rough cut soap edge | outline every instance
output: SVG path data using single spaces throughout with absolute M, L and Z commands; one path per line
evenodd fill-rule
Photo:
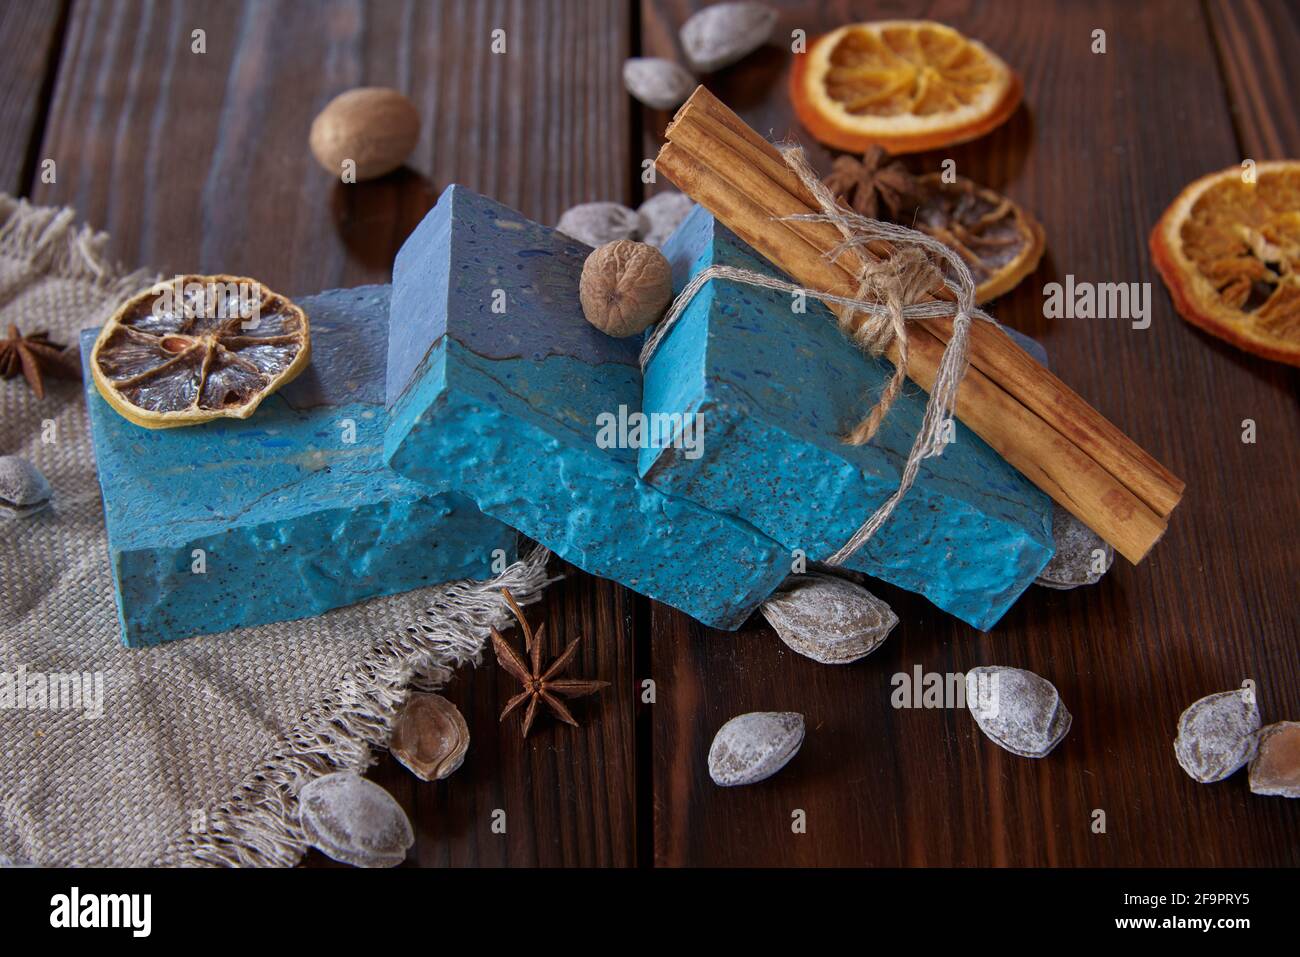
M 560 557 L 595 576 L 609 578 L 608 570 L 592 565 L 583 553 L 566 547 L 519 515 L 500 514 L 494 503 L 484 497 L 482 489 L 460 485 L 454 479 L 420 467 L 421 456 L 405 446 L 405 439 L 423 429 L 439 430 L 446 424 L 436 420 L 445 415 L 456 417 L 479 414 L 505 417 L 518 436 L 531 436 L 534 443 L 557 441 L 548 436 L 543 439 L 541 427 L 509 415 L 477 398 L 480 390 L 468 385 L 468 391 L 429 385 L 428 401 L 422 401 L 402 419 L 395 408 L 389 430 L 401 433 L 386 463 L 400 474 L 436 489 L 452 489 L 472 499 L 484 513 L 548 544 Z M 675 607 L 710 627 L 734 632 L 785 579 L 787 560 L 783 547 L 744 522 L 715 513 L 691 501 L 666 494 L 641 481 L 629 465 L 625 478 L 657 498 L 663 509 L 683 508 L 706 515 L 712 520 L 731 526 L 765 551 L 771 550 L 773 558 L 763 563 L 766 575 L 756 573 L 744 596 L 727 610 L 706 608 L 686 600 L 684 595 L 669 596 L 652 583 L 613 577 L 635 592 Z M 475 374 L 461 363 L 454 363 L 466 377 Z M 407 393 L 419 393 L 425 383 Z M 454 349 L 464 349 L 452 339 Z M 609 468 L 621 468 L 610 460 Z
M 169 627 L 162 609 L 167 602 L 150 603 L 136 598 L 132 588 L 140 575 L 186 565 L 191 548 L 202 548 L 210 554 L 221 554 L 223 543 L 256 543 L 274 538 L 277 523 L 269 522 L 193 539 L 173 548 L 109 549 L 121 643 L 128 648 L 157 647 L 190 637 L 225 634 L 267 625 L 305 621 L 333 610 L 442 583 L 438 581 L 414 582 L 390 566 L 382 576 L 372 574 L 373 588 L 347 593 L 346 599 L 325 608 L 307 606 L 308 599 L 319 598 L 319 591 L 302 584 L 292 590 L 292 597 L 269 609 L 246 603 L 240 607 L 243 619 L 220 618 L 216 627 L 194 624 L 188 627 Z M 447 545 L 448 522 L 482 524 L 482 536 L 462 562 L 444 563 L 437 573 L 446 580 L 482 580 L 490 576 L 490 551 L 500 549 L 513 561 L 516 557 L 516 532 L 480 513 L 467 497 L 439 492 L 411 502 L 378 502 L 361 505 L 354 510 L 340 507 L 301 517 L 300 522 L 322 521 L 350 531 L 349 517 L 383 516 L 398 512 L 427 509 L 441 512 L 437 541 L 420 535 L 394 544 L 390 537 L 382 550 L 385 561 L 397 551 L 408 558 L 428 554 Z M 147 579 L 153 587 L 148 592 L 167 595 L 176 576 L 163 573 L 160 577 Z M 331 602 L 338 601 L 342 589 L 335 580 L 330 586 Z M 208 614 L 215 614 L 213 596 L 207 595 L 204 607 Z M 343 577 L 346 571 L 337 565 L 330 570 Z M 480 545 L 483 555 L 472 556 Z M 384 519 L 390 526 L 395 517 Z
M 440 299 L 445 302 L 450 282 L 450 255 L 436 257 L 430 266 L 417 258 L 427 243 L 449 249 L 453 240 L 452 219 L 457 187 L 453 184 L 446 189 L 433 208 L 421 221 L 399 249 L 394 263 L 386 366 L 385 389 L 386 404 L 391 408 L 423 372 L 432 350 L 446 335 L 445 320 L 440 322 L 435 306 Z M 405 283 L 400 280 L 404 273 L 419 271 L 423 266 L 433 272 L 430 297 L 420 294 L 427 287 L 420 283 Z M 392 317 L 405 316 L 403 322 L 393 322 Z
M 385 747 L 398 713 L 411 690 L 435 691 L 444 686 L 456 668 L 479 661 L 490 627 L 502 628 L 514 619 L 499 591 L 507 587 L 522 606 L 538 601 L 547 584 L 559 579 L 546 577 L 548 550 L 539 547 L 488 582 L 461 581 L 433 587 L 427 611 L 402 633 L 383 637 L 359 664 L 340 675 L 334 686 L 274 747 L 258 758 L 224 802 L 206 810 L 208 833 L 177 835 L 149 866 L 295 866 L 310 848 L 297 822 L 297 794 L 307 782 L 338 770 L 364 771 L 376 761 L 371 749 Z
M 157 647 L 190 637 L 223 634 L 265 625 L 303 621 L 342 607 L 423 588 L 437 583 L 404 581 L 390 587 L 385 586 L 326 609 L 298 609 L 284 616 L 266 618 L 255 615 L 240 621 L 224 620 L 212 630 L 187 629 L 171 632 L 159 631 L 155 606 L 132 601 L 128 610 L 128 578 L 123 569 L 132 562 L 170 554 L 177 563 L 194 547 L 202 546 L 210 552 L 220 552 L 217 543 L 274 527 L 273 521 L 260 524 L 203 533 L 196 536 L 180 535 L 173 543 L 152 542 L 147 545 L 114 545 L 110 537 L 108 549 L 120 643 L 127 648 Z M 478 512 L 470 499 L 446 490 L 438 491 L 410 482 L 409 497 L 403 501 L 406 506 L 415 507 L 422 502 L 445 510 L 442 525 L 461 507 Z M 94 420 L 93 406 L 103 406 L 89 372 L 89 356 L 98 331 L 93 328 L 83 330 L 80 339 L 84 395 L 89 414 Z M 487 549 L 503 547 L 512 561 L 517 557 L 514 532 L 507 526 L 479 513 L 484 525 L 484 544 Z M 489 561 L 483 558 L 474 568 L 467 564 L 446 571 L 447 580 L 480 579 L 489 573 Z M 97 463 L 96 478 L 108 530 L 110 518 L 103 471 L 98 467 L 99 451 L 97 440 L 91 439 Z M 358 503 L 361 509 L 378 513 L 399 504 L 388 498 Z M 294 517 L 294 522 L 307 522 L 320 518 L 321 511 Z M 330 514 L 344 513 L 345 508 L 327 510 Z M 412 540 L 404 545 L 409 551 L 417 546 Z M 280 396 L 272 396 L 270 402 L 282 401 Z M 485 537 L 490 526 L 493 537 Z M 342 411 L 353 407 L 338 406 Z
M 916 574 L 916 569 L 900 567 L 885 570 L 865 548 L 844 562 L 843 569 L 864 574 L 921 596 L 945 614 L 952 616 L 983 632 L 991 631 L 1033 583 L 1054 552 L 1049 526 L 1038 530 L 1025 526 L 1021 545 L 1015 553 L 1020 560 L 1021 572 L 992 595 L 981 588 L 950 591 L 948 604 L 941 604 L 932 581 Z M 747 516 L 718 502 L 712 493 L 692 487 L 696 473 L 676 471 L 671 467 L 679 453 L 671 447 L 656 451 L 651 468 L 642 480 L 673 498 L 699 503 L 709 500 L 717 513 L 748 525 Z M 708 413 L 720 408 L 746 406 L 748 399 L 736 396 L 734 386 L 723 384 L 704 402 L 697 403 L 686 411 Z M 731 425 L 721 429 L 716 423 L 707 432 L 715 449 L 726 448 L 736 424 L 744 419 L 724 415 L 717 417 Z M 1010 529 L 1020 528 L 1008 518 L 986 516 L 988 521 L 998 523 Z M 808 541 L 801 544 L 814 560 L 824 560 L 824 549 L 814 551 Z M 757 527 L 758 532 L 788 548 L 792 546 L 770 531 Z M 932 498 L 945 499 L 945 493 L 936 489 Z M 787 435 L 779 426 L 769 426 L 776 432 Z M 1050 509 L 1044 514 L 1050 519 Z

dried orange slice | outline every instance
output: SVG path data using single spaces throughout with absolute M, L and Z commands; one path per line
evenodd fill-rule
M 125 302 L 102 328 L 91 353 L 90 368 L 101 396 L 119 413 L 137 425 L 155 429 L 189 425 L 224 417 L 248 418 L 264 398 L 297 376 L 310 360 L 309 322 L 303 310 L 285 297 L 266 289 L 258 281 L 242 277 L 186 275 L 154 286 Z
M 1244 350 L 1274 360 L 1300 366 L 1300 160 L 1258 162 L 1254 182 L 1244 182 L 1242 167 L 1236 166 L 1202 177 L 1185 188 L 1166 211 L 1150 235 L 1152 256 L 1182 318 Z
M 936 238 L 957 252 L 969 268 L 976 283 L 976 301 L 981 304 L 1009 291 L 1036 269 L 1045 250 L 1045 234 L 1043 228 L 1029 213 L 998 192 L 958 176 L 953 183 L 944 183 L 940 174 L 928 174 L 916 178 L 917 192 L 921 197 L 912 222 L 903 222 Z
M 894 153 L 916 152 L 977 138 L 1005 121 L 1018 106 L 1022 93 L 1020 80 L 1004 61 L 978 42 L 945 25 L 924 20 L 897 20 L 851 24 L 817 38 L 806 53 L 795 58 L 791 76 L 791 95 L 798 118 L 819 141 L 841 149 L 861 152 L 877 144 Z

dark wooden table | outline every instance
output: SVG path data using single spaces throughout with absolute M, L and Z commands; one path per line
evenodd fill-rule
M 910 16 L 942 20 L 986 42 L 1022 73 L 1026 103 L 1008 124 L 977 142 L 911 158 L 918 172 L 953 157 L 960 173 L 1003 190 L 1035 212 L 1047 230 L 1049 252 L 1038 272 L 994 306 L 998 318 L 1043 340 L 1060 375 L 1189 483 L 1167 538 L 1140 568 L 1120 562 L 1098 587 L 1067 592 L 1031 589 L 992 634 L 979 634 L 913 596 L 880 586 L 902 621 L 882 650 L 852 667 L 822 667 L 789 652 L 758 617 L 736 634 L 713 632 L 675 612 L 569 567 L 538 612 L 557 640 L 585 636 L 581 672 L 614 681 L 576 730 L 548 725 L 522 743 L 516 722 L 498 727 L 494 715 L 510 690 L 491 666 L 463 672 L 446 692 L 468 716 L 474 742 L 464 767 L 446 783 L 420 784 L 386 756 L 372 774 L 409 810 L 419 835 L 410 862 L 425 865 L 1294 865 L 1300 862 L 1300 803 L 1250 795 L 1243 775 L 1213 786 L 1196 785 L 1176 766 L 1170 746 L 1179 712 L 1196 697 L 1255 680 L 1266 720 L 1300 719 L 1300 422 L 1296 371 L 1237 352 L 1179 321 L 1146 252 L 1147 231 L 1186 181 L 1233 163 L 1300 155 L 1300 7 L 1286 0 L 1111 0 L 1063 2 L 785 2 L 773 44 L 706 82 L 760 131 L 800 135 L 786 95 L 790 30 L 814 34 L 849 20 Z M 148 2 L 0 0 L 0 189 L 76 210 L 111 234 L 116 258 L 165 270 L 254 274 L 291 294 L 387 279 L 396 248 L 449 182 L 465 183 L 549 224 L 580 200 L 642 200 L 641 161 L 655 154 L 668 115 L 639 108 L 621 89 L 621 61 L 635 53 L 678 56 L 677 28 L 699 3 L 584 0 L 456 2 Z M 1055 681 L 1076 720 L 1068 739 L 1045 761 L 1022 760 L 992 746 L 964 712 L 891 708 L 891 676 L 915 668 L 948 673 L 991 662 L 1026 667 Z M 343 187 L 317 168 L 305 147 L 310 119 L 335 93 L 360 84 L 398 86 L 420 106 L 425 128 L 408 170 L 373 183 Z M 809 727 L 804 749 L 780 776 L 748 789 L 716 789 L 704 761 L 712 733 L 734 713 L 773 709 L 803 711 Z M 1152 282 L 1153 324 L 1143 331 L 1122 320 L 1044 320 L 1043 285 L 1070 275 L 1096 282 Z M 490 53 L 492 29 L 507 30 L 507 53 Z M 1257 422 L 1258 442 L 1240 441 L 1244 418 Z M 1091 53 L 1093 30 L 1106 30 L 1107 52 Z M 506 835 L 491 831 L 494 810 L 506 810 Z M 806 813 L 806 834 L 791 831 L 796 809 Z M 194 30 L 204 30 L 206 52 L 193 52 Z M 802 136 L 823 169 L 830 156 Z M 1105 811 L 1105 833 L 1094 832 L 1095 809 Z M 700 575 L 719 557 L 699 555 Z

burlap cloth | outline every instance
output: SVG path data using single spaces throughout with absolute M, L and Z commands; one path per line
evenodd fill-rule
M 497 589 L 504 584 L 522 601 L 535 600 L 546 583 L 545 554 L 540 548 L 490 583 L 459 582 L 371 601 L 312 619 L 190 639 L 151 649 L 127 650 L 120 645 L 106 549 L 105 525 L 80 385 L 56 380 L 38 402 L 20 378 L 0 382 L 0 453 L 23 456 L 41 468 L 55 490 L 52 508 L 33 517 L 0 521 L 0 672 L 10 676 L 101 675 L 104 713 L 34 706 L 38 698 L 0 709 L 0 858 L 46 865 L 294 864 L 306 849 L 296 822 L 296 792 L 307 780 L 332 770 L 367 767 L 373 746 L 382 746 L 408 687 L 435 688 L 458 666 L 479 656 L 489 625 L 504 625 L 509 616 Z M 150 277 L 109 267 L 102 255 L 105 237 L 74 225 L 73 211 L 37 208 L 0 194 L 0 334 L 12 322 L 28 333 L 47 328 L 57 342 L 75 342 L 78 328 L 101 325 L 124 294 L 141 288 Z

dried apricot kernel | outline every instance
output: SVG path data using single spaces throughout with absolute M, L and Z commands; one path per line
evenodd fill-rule
M 1052 558 L 1035 579 L 1035 584 L 1059 590 L 1067 590 L 1084 585 L 1094 584 L 1102 578 L 1112 565 L 1114 557 L 1114 549 L 1058 503 L 1053 503 L 1052 528 L 1055 550 Z
M 462 765 L 471 737 L 464 718 L 454 704 L 437 694 L 411 694 L 394 724 L 389 750 L 400 763 L 422 780 L 433 781 L 446 778 Z
M 660 249 L 694 207 L 694 202 L 688 195 L 675 191 L 664 191 L 656 194 L 643 202 L 636 210 L 648 225 L 643 242 Z
M 1197 700 L 1180 715 L 1174 749 L 1179 764 L 1190 777 L 1201 783 L 1212 783 L 1230 776 L 1251 760 L 1254 755 L 1261 721 L 1253 689 L 1243 688 L 1227 692 L 1212 694 Z
M 715 734 L 708 756 L 708 766 L 711 779 L 720 786 L 738 786 L 751 784 L 766 779 L 781 770 L 797 753 L 804 740 L 805 722 L 802 714 L 791 712 L 754 712 L 732 718 Z
M 667 59 L 650 57 L 635 57 L 625 61 L 622 73 L 625 87 L 632 96 L 651 109 L 666 110 L 674 109 L 687 99 L 696 85 L 694 77 L 679 65 Z
M 1264 727 L 1258 735 L 1258 750 L 1249 767 L 1249 785 L 1252 792 L 1260 795 L 1300 798 L 1300 722 L 1283 721 Z
M 558 232 L 591 246 L 596 247 L 622 239 L 641 239 L 648 230 L 648 224 L 642 215 L 635 210 L 618 203 L 608 202 L 591 202 L 577 205 L 565 211 L 555 227 Z
M 53 493 L 48 481 L 37 467 L 25 459 L 15 456 L 0 456 L 0 517 L 14 518 L 30 516 L 48 507 Z
M 1050 753 L 1069 731 L 1073 721 L 1053 684 L 1035 673 L 1011 667 L 990 666 L 973 668 L 966 673 L 966 703 L 981 731 L 998 746 L 1022 757 L 1041 758 Z
M 881 644 L 897 624 L 898 618 L 887 604 L 856 583 L 824 574 L 810 573 L 790 580 L 761 606 L 761 611 L 783 642 L 797 653 L 824 664 L 850 663 L 868 655 Z
M 396 800 L 380 786 L 349 770 L 328 774 L 307 783 L 299 793 L 299 817 L 307 840 L 332 859 L 359 867 L 393 867 L 402 862 L 414 841 L 414 835 L 408 818 Z
M 777 19 L 777 12 L 767 5 L 749 0 L 734 0 L 709 6 L 694 14 L 684 23 L 680 31 L 680 38 L 686 57 L 696 71 L 700 73 L 713 72 L 738 61 L 765 44 L 770 37 Z

